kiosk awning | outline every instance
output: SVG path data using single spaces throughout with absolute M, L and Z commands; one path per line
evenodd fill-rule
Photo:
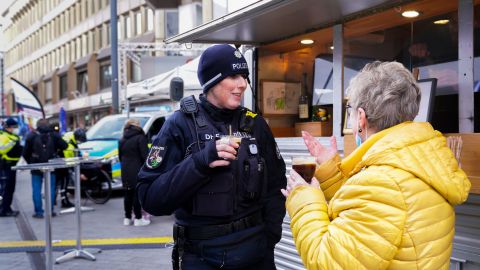
M 259 45 L 267 44 L 307 33 L 355 18 L 373 9 L 377 11 L 412 2 L 411 0 L 300 0 L 263 0 L 250 5 L 193 29 L 165 40 L 169 43 L 173 42 L 186 43 L 233 43 Z

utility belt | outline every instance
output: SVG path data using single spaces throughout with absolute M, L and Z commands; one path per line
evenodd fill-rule
M 233 269 L 246 267 L 262 259 L 267 249 L 267 242 L 262 219 L 261 210 L 254 214 L 226 224 L 191 227 L 174 224 L 173 235 L 175 242 L 174 248 L 172 254 L 172 259 L 173 269 L 182 269 L 182 257 L 185 252 L 196 254 L 204 259 L 208 263 L 217 268 Z
M 173 235 L 175 239 L 179 237 L 188 240 L 206 240 L 227 235 L 236 232 L 252 227 L 262 224 L 263 220 L 262 218 L 261 211 L 257 211 L 257 212 L 251 215 L 234 221 L 226 224 L 212 225 L 193 227 L 188 227 L 176 224 L 174 224 Z

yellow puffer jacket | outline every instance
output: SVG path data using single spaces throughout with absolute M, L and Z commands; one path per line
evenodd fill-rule
M 321 190 L 304 186 L 295 188 L 288 198 L 286 204 L 291 220 L 291 227 L 296 246 L 307 269 L 437 269 L 448 269 L 451 255 L 455 220 L 454 205 L 460 204 L 466 200 L 471 185 L 466 175 L 459 167 L 443 136 L 427 123 L 406 122 L 374 134 L 349 156 L 339 163 L 339 156 L 323 164 L 316 170 L 316 176 L 321 184 Z

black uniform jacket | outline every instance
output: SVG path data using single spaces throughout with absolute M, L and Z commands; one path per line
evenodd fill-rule
M 119 156 L 121 163 L 121 168 L 122 180 L 124 187 L 134 188 L 137 183 L 137 176 L 142 166 L 145 161 L 148 154 L 148 143 L 147 138 L 142 128 L 135 126 L 128 126 L 124 131 L 122 139 L 119 142 Z
M 219 135 L 228 134 L 228 124 L 245 112 L 245 108 L 239 108 L 235 110 L 224 110 L 216 108 L 201 95 L 201 102 L 198 107 L 205 112 L 207 116 L 206 122 L 221 134 L 200 133 L 198 136 L 205 146 L 201 151 L 195 151 L 197 138 L 189 126 L 193 122 L 191 116 L 179 111 L 175 112 L 164 124 L 153 144 L 146 162 L 139 173 L 138 194 L 143 208 L 148 212 L 154 215 L 168 215 L 174 212 L 179 225 L 191 226 L 217 224 L 224 224 L 243 217 L 257 210 L 261 210 L 266 227 L 271 247 L 281 239 L 281 226 L 285 213 L 285 199 L 279 189 L 286 187 L 285 165 L 271 132 L 265 120 L 259 115 L 254 118 L 254 124 L 250 135 L 256 139 L 258 147 L 258 153 L 264 159 L 267 173 L 266 181 L 268 181 L 264 199 L 248 212 L 236 213 L 229 218 L 209 217 L 192 215 L 192 201 L 199 188 L 208 183 L 211 175 L 219 172 L 223 168 L 210 168 L 209 164 L 218 159 L 215 142 Z M 232 127 L 234 132 L 238 131 L 238 127 Z M 212 208 L 216 207 L 213 203 Z

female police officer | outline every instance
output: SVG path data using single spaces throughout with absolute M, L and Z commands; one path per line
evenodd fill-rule
M 281 224 L 285 214 L 284 199 L 279 189 L 286 184 L 285 165 L 269 128 L 262 117 L 240 106 L 241 99 L 246 88 L 246 79 L 249 73 L 247 64 L 241 53 L 229 45 L 216 45 L 207 49 L 202 55 L 199 62 L 198 75 L 204 94 L 200 96 L 200 104 L 192 97 L 183 98 L 180 111 L 174 113 L 165 123 L 153 144 L 146 162 L 139 174 L 138 194 L 143 208 L 150 213 L 156 215 L 167 215 L 175 212 L 176 222 L 174 229 L 175 248 L 172 254 L 174 268 L 191 269 L 275 269 L 273 258 L 273 250 L 281 235 Z M 232 141 L 223 144 L 219 137 L 226 134 L 232 134 L 243 138 L 239 144 Z

